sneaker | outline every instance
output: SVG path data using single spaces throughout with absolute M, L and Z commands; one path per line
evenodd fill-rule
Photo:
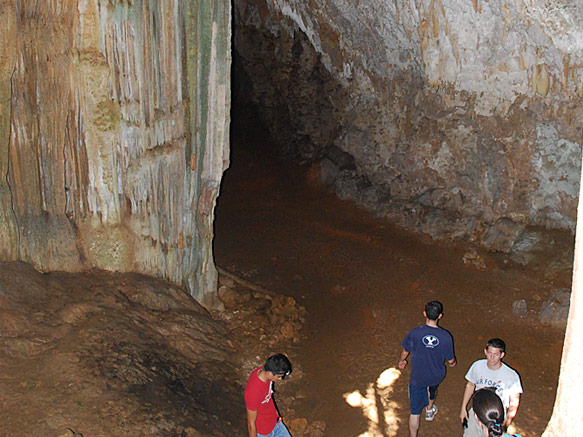
M 430 410 L 425 409 L 425 420 L 428 421 L 433 421 L 436 413 L 437 413 L 438 410 L 436 405 L 433 405 L 432 409 Z

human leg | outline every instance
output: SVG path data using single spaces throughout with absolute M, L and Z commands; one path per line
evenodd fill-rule
M 428 404 L 426 408 L 425 415 L 425 421 L 433 421 L 434 417 L 437 412 L 437 408 L 434 404 L 436 398 L 438 385 L 434 386 L 428 387 Z
M 410 437 L 417 437 L 419 429 L 420 423 L 420 416 L 419 414 L 415 415 L 411 414 L 409 419 L 409 423 Z
M 432 386 L 428 387 L 428 394 L 429 402 L 427 408 L 427 409 L 431 409 L 433 407 L 437 394 L 438 385 L 434 385 L 436 386 Z
M 419 419 L 421 413 L 425 406 L 428 405 L 429 400 L 428 395 L 428 388 L 409 385 L 410 416 L 409 422 L 410 436 L 412 437 L 416 437 L 418 433 L 420 420 Z

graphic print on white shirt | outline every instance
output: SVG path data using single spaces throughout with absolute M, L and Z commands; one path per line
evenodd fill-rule
M 523 392 L 520 380 L 518 373 L 503 363 L 500 369 L 496 370 L 492 370 L 487 367 L 487 359 L 482 359 L 473 363 L 466 375 L 466 380 L 475 384 L 475 391 L 487 387 L 494 387 L 497 394 L 501 399 L 506 410 L 510 403 L 510 399 L 513 395 L 520 394 Z

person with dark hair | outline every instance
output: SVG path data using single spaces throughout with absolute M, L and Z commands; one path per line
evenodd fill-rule
M 505 419 L 503 424 L 506 428 L 511 424 L 515 417 L 519 406 L 522 389 L 520 378 L 517 372 L 501 361 L 505 355 L 506 346 L 503 340 L 496 338 L 488 340 L 485 351 L 486 358 L 474 362 L 465 376 L 467 382 L 464 392 L 460 414 L 460 419 L 464 427 L 464 437 L 482 437 L 482 431 L 471 408 L 468 414 L 467 407 L 474 391 L 489 387 L 493 388 L 501 400 L 505 410 Z
M 455 366 L 456 362 L 453 345 L 453 338 L 449 332 L 438 326 L 438 321 L 443 317 L 443 305 L 438 301 L 432 301 L 426 304 L 423 314 L 425 318 L 425 324 L 411 330 L 402 342 L 402 349 L 399 359 L 398 367 L 402 370 L 407 366 L 407 358 L 411 353 L 411 370 L 409 386 L 410 413 L 409 428 L 411 437 L 417 437 L 420 424 L 420 415 L 425 406 L 425 421 L 432 421 L 437 411 L 435 400 L 438 387 L 445 377 L 446 373 L 445 362 L 447 361 L 450 367 Z
M 249 437 L 291 437 L 289 432 L 277 410 L 273 398 L 273 383 L 282 380 L 292 372 L 292 366 L 288 358 L 282 354 L 275 354 L 268 358 L 264 366 L 256 368 L 250 375 L 244 394 L 247 413 L 247 420 Z
M 472 397 L 473 412 L 476 420 L 482 431 L 482 437 L 522 437 L 516 433 L 512 436 L 506 433 L 505 418 L 505 410 L 501 399 L 495 392 L 494 388 L 490 387 L 477 390 Z

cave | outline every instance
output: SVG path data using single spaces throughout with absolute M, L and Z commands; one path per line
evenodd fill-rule
M 22 387 L 28 434 L 41 429 L 48 435 L 108 434 L 159 435 L 244 435 L 245 429 L 242 393 L 247 373 L 270 353 L 286 349 L 295 362 L 294 376 L 277 387 L 277 403 L 293 435 L 406 435 L 408 418 L 407 369 L 397 369 L 401 341 L 408 330 L 423 322 L 423 304 L 433 299 L 445 303 L 442 326 L 452 331 L 458 362 L 440 387 L 439 412 L 434 423 L 422 423 L 420 435 L 461 434 L 459 412 L 467 367 L 482 356 L 487 339 L 502 336 L 509 346 L 506 361 L 520 373 L 524 392 L 512 431 L 527 435 L 567 435 L 581 425 L 572 380 L 580 376 L 574 339 L 581 330 L 581 292 L 577 292 L 577 211 L 580 198 L 583 84 L 582 2 L 365 0 L 220 0 L 209 2 L 134 0 L 25 2 L 6 0 L 0 3 L 5 46 L 0 55 L 0 130 L 2 137 L 0 168 L 0 257 L 5 284 L 0 301 L 0 329 L 5 332 L 1 358 L 11 372 L 2 389 L 12 394 Z M 12 415 L 17 402 L 7 399 L 6 430 L 14 432 L 23 420 Z M 54 393 L 53 406 L 42 412 L 45 393 Z
M 376 402 L 366 395 L 349 351 L 388 357 L 392 348 L 375 346 L 376 325 L 398 319 L 400 306 L 386 297 L 370 297 L 367 291 L 381 288 L 371 276 L 391 277 L 389 289 L 431 289 L 427 278 L 400 277 L 411 266 L 393 269 L 380 260 L 382 252 L 370 257 L 339 244 L 332 249 L 321 242 L 323 211 L 344 217 L 341 224 L 331 218 L 325 225 L 349 238 L 393 239 L 384 249 L 394 264 L 410 262 L 421 270 L 439 262 L 421 259 L 415 234 L 442 243 L 461 242 L 465 253 L 457 254 L 456 268 L 442 275 L 463 277 L 463 264 L 486 270 L 528 271 L 526 282 L 542 274 L 557 289 L 570 289 L 581 155 L 579 123 L 570 115 L 563 125 L 560 114 L 567 106 L 577 111 L 580 100 L 576 78 L 562 105 L 550 102 L 554 80 L 540 88 L 551 68 L 540 59 L 528 68 L 524 62 L 531 49 L 540 54 L 542 40 L 524 19 L 540 13 L 529 6 L 511 12 L 483 3 L 465 5 L 459 13 L 453 4 L 428 7 L 398 3 L 357 8 L 337 2 L 332 6 L 309 6 L 296 2 L 234 1 L 231 168 L 225 174 L 217 215 L 218 229 L 231 229 L 227 243 L 218 231 L 216 260 L 300 299 L 305 288 L 325 296 L 310 298 L 307 306 L 324 318 L 309 333 L 313 346 L 300 348 L 316 377 L 324 378 L 307 397 L 333 392 L 332 400 L 308 403 L 325 417 L 331 435 L 355 435 L 368 427 L 356 418 L 360 411 L 345 407 L 351 384 L 361 389 L 363 417 L 369 401 L 380 410 L 378 390 Z M 476 277 L 452 282 L 455 306 L 462 303 L 467 289 L 507 305 L 505 310 L 488 308 L 511 317 L 503 322 L 508 329 L 520 316 L 511 308 L 522 300 L 510 290 L 522 289 L 503 274 L 482 290 Z M 320 188 L 379 219 L 384 225 L 360 222 L 349 210 L 337 210 L 321 198 L 310 210 L 310 199 L 295 202 L 306 184 Z M 236 199 L 252 210 L 266 211 L 280 199 L 286 198 L 285 215 L 274 213 L 264 220 L 235 206 L 236 218 L 221 224 L 222 202 L 237 206 Z M 329 377 L 315 355 L 333 350 L 339 354 L 340 377 Z M 394 417 L 368 424 L 370 435 L 394 435 Z M 294 248 L 303 238 L 312 240 L 303 247 L 321 267 L 311 267 Z M 559 217 L 547 200 L 569 202 L 570 215 Z M 349 332 L 355 343 L 344 337 L 342 346 L 321 338 L 320 329 L 335 337 Z M 574 184 L 557 196 L 557 171 Z M 303 231 L 310 237 L 295 236 L 293 245 L 273 241 Z M 236 154 L 254 155 L 255 165 L 239 163 Z M 472 318 L 451 322 L 471 333 Z M 233 258 L 237 245 L 250 248 L 238 262 Z M 546 418 L 540 426 L 518 432 L 540 435 L 545 428 Z M 521 33 L 521 47 L 513 54 L 513 32 Z M 438 245 L 434 259 L 455 253 Z M 565 6 L 561 11 L 579 23 L 575 9 Z M 402 258 L 407 245 L 417 254 L 406 262 Z M 268 132 L 250 137 L 255 122 Z M 343 294 L 355 292 L 373 308 Z M 472 345 L 457 337 L 458 347 L 465 350 Z M 564 141 L 554 135 L 556 129 L 570 137 Z M 436 433 L 457 433 L 453 425 Z M 269 164 L 259 164 L 260 157 L 276 159 Z M 511 331 L 527 334 L 523 326 L 514 326 Z M 296 164 L 299 170 L 292 177 L 288 166 Z M 295 265 L 299 273 L 290 275 L 288 264 Z M 572 40 L 569 60 L 579 44 Z M 253 192 L 266 201 L 244 197 Z M 343 320 L 340 327 L 325 315 Z M 390 223 L 400 229 L 385 234 Z M 389 339 L 401 334 L 384 330 Z M 281 191 L 280 185 L 290 186 L 292 193 Z M 526 81 L 519 85 L 516 75 L 523 75 Z M 256 174 L 263 168 L 268 170 L 264 178 Z M 489 330 L 490 322 L 473 334 Z M 529 296 L 529 306 L 541 308 Z M 535 335 L 539 340 L 547 334 L 546 330 Z M 379 363 L 378 376 L 387 367 Z M 280 175 L 288 182 L 273 182 Z

